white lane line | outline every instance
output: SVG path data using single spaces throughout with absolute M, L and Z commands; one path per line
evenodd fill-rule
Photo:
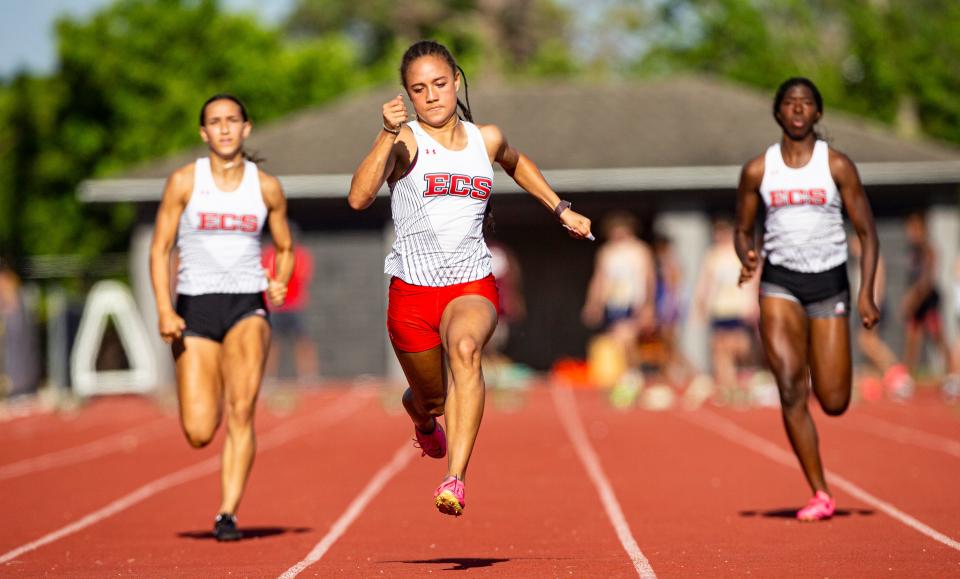
M 578 456 L 596 489 L 609 519 L 622 545 L 639 576 L 645 579 L 654 579 L 656 575 L 649 562 L 640 549 L 629 527 L 612 487 L 590 442 L 583 428 L 572 392 L 566 388 L 553 386 L 550 391 L 559 416 L 568 436 L 572 442 Z
M 101 438 L 79 446 L 37 456 L 0 466 L 0 481 L 33 473 L 83 462 L 116 452 L 132 452 L 140 444 L 170 431 L 170 421 L 166 418 L 161 418 L 150 423 Z
M 676 415 L 696 425 L 719 434 L 727 439 L 752 450 L 778 463 L 794 469 L 798 466 L 796 456 L 771 442 L 706 409 L 701 409 L 694 413 L 680 413 Z M 829 484 L 839 488 L 863 502 L 883 512 L 892 518 L 924 535 L 953 549 L 960 551 L 960 542 L 936 530 L 889 503 L 873 495 L 851 481 L 833 472 L 824 470 Z
M 960 441 L 955 440 L 897 424 L 886 420 L 871 416 L 858 413 L 847 420 L 835 421 L 835 424 L 849 429 L 861 431 L 904 444 L 911 444 L 916 446 L 946 453 L 956 458 L 960 458 Z
M 360 493 L 350 504 L 344 512 L 333 524 L 328 532 L 313 548 L 306 557 L 279 576 L 282 579 L 291 579 L 322 558 L 335 543 L 364 511 L 369 503 L 377 496 L 389 480 L 404 468 L 416 453 L 412 452 L 409 444 L 405 443 L 395 453 L 392 459 L 378 470 Z
M 106 519 L 165 490 L 217 471 L 220 466 L 220 456 L 214 456 L 196 464 L 179 470 L 155 480 L 66 526 L 0 555 L 0 564 L 13 560 L 24 554 L 54 542 Z M 336 406 L 324 408 L 320 411 L 301 418 L 287 422 L 260 437 L 258 444 L 258 453 L 274 448 L 319 427 L 325 427 L 353 416 L 363 403 L 374 394 L 366 390 L 359 395 L 354 391 L 350 391 L 329 403 Z

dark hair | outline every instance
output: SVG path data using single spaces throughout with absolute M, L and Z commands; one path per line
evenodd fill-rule
M 237 97 L 229 93 L 217 93 L 206 100 L 202 105 L 199 116 L 199 123 L 202 128 L 205 122 L 205 113 L 208 106 L 214 102 L 220 100 L 227 100 L 236 104 L 240 109 L 242 118 L 244 122 L 248 122 L 249 118 L 247 110 L 242 101 Z M 242 154 L 244 159 L 259 164 L 265 160 L 254 153 L 250 153 L 243 149 Z
M 782 83 L 777 90 L 773 104 L 773 116 L 779 126 L 784 127 L 777 115 L 781 104 L 787 93 L 790 89 L 796 86 L 803 86 L 808 88 L 812 93 L 818 112 L 823 113 L 824 109 L 822 96 L 819 90 L 811 80 L 805 77 L 791 77 Z M 815 135 L 820 138 L 819 132 L 814 131 Z
M 418 58 L 430 55 L 439 57 L 445 60 L 455 75 L 458 71 L 463 81 L 465 94 L 465 104 L 457 97 L 457 104 L 465 120 L 473 123 L 473 118 L 470 106 L 467 78 L 462 68 L 458 65 L 450 52 L 444 45 L 432 40 L 421 40 L 411 45 L 405 52 L 401 61 L 400 70 L 401 82 L 406 88 L 406 74 L 410 64 Z
M 601 227 L 604 237 L 609 238 L 613 230 L 620 228 L 624 228 L 628 230 L 636 236 L 639 223 L 635 215 L 627 211 L 621 210 L 614 210 L 604 216 Z
M 240 108 L 242 117 L 244 122 L 249 121 L 247 110 L 245 106 L 238 97 L 228 93 L 219 93 L 212 96 L 205 101 L 201 108 L 199 118 L 199 125 L 204 127 L 206 108 L 215 101 L 222 100 L 228 100 L 236 104 Z

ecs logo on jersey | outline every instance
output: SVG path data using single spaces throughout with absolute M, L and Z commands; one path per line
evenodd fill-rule
M 463 197 L 469 196 L 478 200 L 486 200 L 492 192 L 492 180 L 487 177 L 479 176 L 471 177 L 466 175 L 445 173 L 433 173 L 423 175 L 426 182 L 425 197 L 431 197 L 449 195 Z
M 810 205 L 819 206 L 826 205 L 827 201 L 827 194 L 825 189 L 819 188 L 806 190 L 801 189 L 781 190 L 774 190 L 770 192 L 770 206 L 776 208 L 776 207 Z
M 241 215 L 200 212 L 198 229 L 206 231 L 218 230 L 223 231 L 257 232 L 258 227 L 257 215 Z

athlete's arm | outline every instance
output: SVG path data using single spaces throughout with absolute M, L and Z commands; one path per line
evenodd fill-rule
M 644 277 L 643 282 L 645 290 L 645 297 L 644 301 L 638 308 L 640 330 L 645 331 L 654 329 L 656 325 L 656 311 L 655 307 L 656 301 L 656 267 L 654 255 L 652 250 L 646 243 L 641 241 L 642 253 L 642 258 L 644 262 Z
M 287 285 L 294 270 L 294 259 L 292 238 L 287 220 L 287 203 L 279 179 L 260 170 L 259 175 L 264 202 L 268 210 L 267 218 L 275 250 L 274 269 L 273 275 L 267 274 L 268 280 L 267 297 L 272 305 L 277 306 L 284 304 L 287 292 Z
M 758 254 L 756 250 L 755 227 L 755 222 L 760 199 L 759 191 L 764 172 L 764 156 L 759 156 L 746 163 L 742 170 L 738 186 L 734 236 L 734 243 L 736 251 L 742 265 L 738 284 L 742 285 L 755 275 L 759 262 Z
M 588 287 L 587 294 L 581 314 L 581 318 L 584 324 L 588 327 L 598 327 L 602 322 L 605 297 L 607 292 L 606 287 L 606 280 L 603 274 L 607 251 L 602 247 L 597 253 L 595 260 L 594 269 Z
M 712 248 L 704 258 L 700 268 L 693 295 L 693 303 L 695 316 L 702 321 L 707 319 L 709 311 L 709 306 L 715 292 L 714 275 L 713 271 L 715 267 L 716 253 Z
M 921 249 L 919 275 L 906 290 L 902 300 L 904 313 L 908 316 L 912 316 L 915 311 L 920 307 L 924 299 L 931 293 L 934 288 L 934 275 L 936 264 L 935 253 L 932 247 L 925 241 Z
M 348 200 L 350 207 L 356 210 L 366 209 L 373 203 L 379 190 L 388 179 L 395 180 L 401 175 L 394 174 L 399 170 L 406 170 L 410 162 L 412 150 L 416 148 L 412 133 L 405 123 L 408 115 L 402 96 L 398 96 L 383 105 L 382 112 L 384 128 L 380 130 L 371 150 L 361 163 L 353 175 Z M 399 135 L 386 129 L 397 130 Z
M 550 211 L 554 211 L 561 200 L 546 181 L 536 164 L 509 144 L 501 130 L 494 125 L 486 125 L 479 127 L 491 161 L 500 164 L 504 170 L 518 185 L 537 199 Z M 591 220 L 569 208 L 562 212 L 559 218 L 563 224 L 574 237 L 584 239 L 591 235 Z
M 874 292 L 879 248 L 875 225 L 871 208 L 855 166 L 848 156 L 831 149 L 829 160 L 832 175 L 838 187 L 844 207 L 860 241 L 862 252 L 860 261 L 861 273 L 861 281 L 858 300 L 858 308 L 863 326 L 868 329 L 874 327 L 879 320 L 879 311 L 874 300 Z
M 170 255 L 173 247 L 180 218 L 189 200 L 194 178 L 194 166 L 191 164 L 172 173 L 167 180 L 159 208 L 156 215 L 154 231 L 150 249 L 150 269 L 158 316 L 159 333 L 164 341 L 169 343 L 182 337 L 182 333 L 186 326 L 185 321 L 175 313 L 172 299 L 170 279 L 171 263 Z

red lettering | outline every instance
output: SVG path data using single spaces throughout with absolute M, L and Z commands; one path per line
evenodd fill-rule
M 770 192 L 771 202 L 771 207 L 780 207 L 786 204 L 785 196 L 785 192 L 780 190 L 776 190 Z
M 827 201 L 827 195 L 825 189 L 813 189 L 809 191 L 810 201 L 810 205 L 826 205 Z
M 258 228 L 258 223 L 256 215 L 243 215 L 241 218 L 241 230 L 245 232 L 256 232 Z
M 466 196 L 471 193 L 470 189 L 471 181 L 470 177 L 465 175 L 456 174 L 451 176 L 451 187 L 450 194 L 456 196 Z
M 799 189 L 791 190 L 781 190 L 771 191 L 770 196 L 770 201 L 771 207 L 775 208 L 789 205 L 793 206 L 806 205 L 826 205 L 827 201 L 827 194 L 825 189 L 819 188 L 817 189 L 803 190 Z
M 237 215 L 229 214 L 220 214 L 220 229 L 226 231 L 233 231 L 238 229 L 237 223 L 238 219 Z
M 490 195 L 492 191 L 492 180 L 486 177 L 477 176 L 473 178 L 472 184 L 473 188 L 472 197 L 479 200 L 486 200 Z
M 449 193 L 449 185 L 450 175 L 448 174 L 434 173 L 436 174 L 426 174 L 424 177 L 427 183 L 427 187 L 424 195 L 428 197 L 445 195 Z
M 214 230 L 218 229 L 219 221 L 219 216 L 215 213 L 211 213 L 199 212 L 199 230 Z

